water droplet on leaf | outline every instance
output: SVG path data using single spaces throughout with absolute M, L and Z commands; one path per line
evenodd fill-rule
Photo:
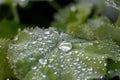
M 65 52 L 67 52 L 71 50 L 72 48 L 72 44 L 69 42 L 61 42 L 58 47 L 59 49 Z
M 47 60 L 45 59 L 39 59 L 39 63 L 43 65 L 44 67 L 47 63 Z

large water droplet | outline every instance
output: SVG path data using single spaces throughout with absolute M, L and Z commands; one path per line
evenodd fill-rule
M 69 42 L 61 42 L 58 47 L 59 49 L 65 52 L 67 52 L 71 50 L 72 48 L 72 44 Z

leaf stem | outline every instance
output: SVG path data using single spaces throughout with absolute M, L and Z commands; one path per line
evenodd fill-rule
M 55 1 L 49 1 L 49 4 L 56 10 L 58 10 L 62 7 Z
M 20 22 L 20 21 L 17 9 L 17 5 L 14 4 L 9 6 L 11 6 L 11 9 L 14 17 L 14 21 L 18 22 L 19 24 Z

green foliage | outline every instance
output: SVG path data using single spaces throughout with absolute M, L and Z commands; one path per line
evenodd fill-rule
M 2 20 L 0 23 L 0 38 L 12 38 L 17 34 L 18 28 L 23 28 L 23 26 L 22 26 L 18 23 L 14 21 L 10 20 Z
M 73 37 L 77 37 L 81 39 L 92 40 L 100 40 L 111 39 L 116 42 L 120 45 L 120 39 L 119 35 L 120 31 L 119 27 L 114 26 L 116 25 L 111 24 L 110 20 L 108 18 L 101 16 L 99 17 L 94 10 L 97 8 L 94 7 L 93 9 L 93 6 L 90 2 L 88 6 L 88 3 L 79 3 L 80 6 L 78 6 L 78 4 L 70 6 L 69 6 L 66 8 L 58 12 L 55 16 L 55 21 L 53 21 L 53 26 L 54 26 L 59 29 L 58 30 L 67 32 L 69 34 L 73 36 Z M 116 23 L 117 26 L 119 26 L 119 18 L 118 21 Z M 72 11 L 73 9 L 74 11 L 74 12 Z M 69 14 L 71 13 L 72 15 Z M 91 16 L 92 14 L 92 18 Z M 92 11 L 94 12 L 91 12 Z M 80 17 L 81 16 L 83 17 Z
M 55 20 L 52 24 L 52 26 L 55 26 L 58 30 L 54 29 L 56 28 L 51 27 L 47 29 L 41 29 L 37 27 L 35 28 L 27 28 L 17 33 L 18 27 L 22 28 L 24 26 L 22 26 L 18 23 L 14 21 L 2 20 L 0 23 L 0 37 L 3 38 L 10 38 L 13 40 L 0 39 L 0 80 L 10 79 L 11 80 L 15 79 L 16 80 L 16 78 L 20 80 L 86 80 L 103 79 L 107 79 L 112 78 L 116 76 L 120 77 L 120 49 L 119 47 L 120 43 L 120 39 L 119 35 L 120 31 L 119 24 L 119 17 L 115 25 L 112 24 L 108 18 L 102 16 L 98 16 L 96 9 L 96 8 L 93 4 L 89 3 L 75 3 L 77 4 L 72 4 L 59 11 L 55 16 Z M 15 16 L 15 20 L 19 17 Z M 15 35 L 17 36 L 13 39 L 12 39 Z M 15 10 L 15 15 L 16 13 L 16 8 Z M 63 32 L 59 32 L 59 31 L 63 31 Z
M 58 14 L 55 15 L 55 20 L 52 24 L 52 26 L 59 28 L 58 29 L 58 30 L 63 31 L 65 31 L 68 25 L 72 22 L 76 22 L 76 21 L 80 24 L 85 22 L 91 13 L 91 11 L 93 7 L 93 5 L 88 3 L 84 3 L 82 4 L 72 4 L 69 6 L 68 6 L 64 9 L 59 10 Z
M 118 10 L 120 10 L 120 1 L 118 0 L 106 0 L 105 2 L 107 5 L 112 7 Z
M 116 43 L 120 45 L 120 39 L 119 35 L 120 31 L 120 28 L 115 26 L 116 25 L 111 24 L 109 20 L 108 19 L 104 17 L 99 17 L 101 18 L 97 18 L 89 20 L 88 21 L 86 24 L 81 24 L 81 25 L 77 23 L 74 22 L 69 25 L 67 29 L 67 33 L 73 36 L 74 37 L 76 37 L 88 40 L 102 40 L 111 39 L 116 42 Z
M 114 76 L 119 76 L 120 77 L 119 73 L 120 75 L 120 61 L 114 61 L 110 59 L 108 59 L 108 67 L 107 65 L 108 71 L 108 77 L 111 78 Z M 120 59 L 120 58 L 119 57 L 119 59 Z
M 15 78 L 15 77 L 12 70 L 11 69 L 9 64 L 8 63 L 7 59 L 6 59 L 8 47 L 8 45 L 10 42 L 10 40 L 2 39 L 0 39 L 0 80 L 4 80 L 8 78 L 12 79 Z
M 114 61 L 118 61 L 119 59 L 118 54 L 119 56 L 119 51 L 118 53 L 119 47 L 114 42 L 110 40 L 94 41 L 83 41 L 79 39 L 73 39 L 69 37 L 70 36 L 64 33 L 58 33 L 54 28 L 44 29 L 34 28 L 36 29 L 25 29 L 18 34 L 15 39 L 13 44 L 10 44 L 7 57 L 12 69 L 13 69 L 14 72 L 18 79 L 23 80 L 49 80 L 47 79 L 54 80 L 75 80 L 79 79 L 81 80 L 98 78 L 101 79 L 107 75 L 108 75 L 107 70 L 108 70 L 110 66 L 106 66 L 108 65 L 112 65 L 112 63 L 108 62 L 107 61 L 108 58 L 112 59 Z M 117 73 L 112 76 L 113 77 L 119 74 Z

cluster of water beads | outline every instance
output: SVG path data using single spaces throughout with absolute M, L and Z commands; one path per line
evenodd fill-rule
M 34 28 L 36 29 L 32 29 L 26 30 L 26 29 L 19 33 L 24 33 L 28 34 L 27 37 L 29 36 L 31 38 L 27 40 L 25 39 L 21 40 L 19 36 L 25 36 L 19 34 L 17 39 L 15 39 L 15 43 L 10 45 L 9 49 L 8 58 L 17 76 L 18 74 L 18 78 L 23 79 L 21 78 L 25 77 L 25 80 L 42 80 L 51 79 L 56 80 L 64 78 L 68 79 L 64 75 L 74 77 L 70 79 L 70 78 L 67 80 L 82 80 L 96 78 L 103 78 L 105 73 L 106 73 L 106 68 L 107 64 L 106 62 L 106 58 L 110 57 L 111 54 L 107 55 L 106 54 L 110 53 L 115 54 L 117 53 L 113 50 L 116 50 L 117 46 L 113 43 L 110 41 L 101 41 L 86 42 L 80 43 L 79 41 L 75 40 L 71 40 L 66 37 L 68 37 L 65 33 L 61 33 L 59 34 L 54 28 L 44 29 Z M 23 65 L 23 67 L 22 67 L 18 65 Z M 27 70 L 25 70 L 25 67 L 27 67 Z M 51 77 L 51 75 L 53 76 L 55 77 Z
M 44 59 L 40 59 L 40 61 L 38 65 L 39 65 L 36 69 L 36 67 L 32 70 L 36 73 L 35 76 L 33 73 L 29 74 L 30 75 L 32 74 L 33 76 L 30 77 L 35 78 L 32 80 L 36 79 L 36 80 L 41 78 L 42 77 L 42 80 L 44 80 L 44 78 L 49 79 L 49 76 L 47 72 L 44 73 L 44 71 L 42 72 L 41 70 L 45 70 L 47 67 L 47 70 L 51 70 L 54 72 L 50 73 L 58 77 L 57 78 L 56 80 L 62 78 L 63 78 L 64 75 L 72 73 L 71 74 L 71 76 L 75 76 L 74 79 L 75 80 L 85 80 L 85 79 L 87 80 L 88 77 L 88 79 L 93 78 L 99 78 L 97 77 L 101 78 L 101 75 L 103 78 L 103 75 L 102 75 L 98 72 L 94 70 L 97 67 L 93 68 L 93 66 L 89 67 L 88 68 L 87 63 L 85 63 L 89 61 L 91 60 L 89 59 L 88 58 L 89 57 L 86 57 L 86 61 L 87 59 L 88 61 L 85 62 L 83 59 L 83 61 L 81 60 L 82 56 L 81 56 L 83 53 L 80 53 L 83 51 L 70 51 L 66 53 L 67 52 L 62 50 L 62 49 L 60 50 L 56 48 L 56 49 L 51 52 L 52 53 L 45 57 L 47 58 Z M 38 78 L 33 77 L 38 75 L 38 74 L 42 76 L 40 76 L 38 77 L 40 78 L 36 77 Z M 104 63 L 100 63 L 101 66 Z M 83 55 L 84 58 L 85 56 L 86 55 Z M 43 74 L 45 75 L 47 76 L 43 76 Z M 100 61 L 96 62 L 97 63 Z M 96 57 L 95 59 L 97 59 Z M 105 64 L 104 66 L 106 66 Z M 86 77 L 87 75 L 87 78 Z
M 11 44 L 9 48 L 9 51 L 8 58 L 10 62 L 13 62 L 12 65 L 13 68 L 16 68 L 16 66 L 20 64 L 20 63 L 24 65 L 25 64 L 26 66 L 26 64 L 30 65 L 27 67 L 30 68 L 32 64 L 33 66 L 37 64 L 38 60 L 40 57 L 44 57 L 46 54 L 50 52 L 52 48 L 56 46 L 55 42 L 57 42 L 59 34 L 58 33 L 55 29 L 50 29 L 52 28 L 48 29 L 42 30 L 38 28 L 34 29 L 35 30 L 31 29 L 27 30 L 26 29 L 19 33 L 17 37 L 19 38 L 15 39 L 15 44 Z M 30 37 L 30 39 L 25 39 L 23 38 L 24 37 L 25 36 L 26 37 Z M 22 38 L 24 39 L 21 41 L 20 37 L 21 39 Z M 21 34 L 24 33 L 28 35 Z M 14 72 L 17 74 L 18 74 L 18 72 Z M 21 37 L 19 36 L 24 36 L 23 37 Z M 19 67 L 21 66 L 17 66 Z M 19 64 L 18 63 L 19 61 Z M 24 71 L 23 72 L 24 74 Z
M 120 1 L 118 0 L 106 0 L 105 2 L 107 6 L 111 6 L 116 9 L 119 10 L 120 10 Z

